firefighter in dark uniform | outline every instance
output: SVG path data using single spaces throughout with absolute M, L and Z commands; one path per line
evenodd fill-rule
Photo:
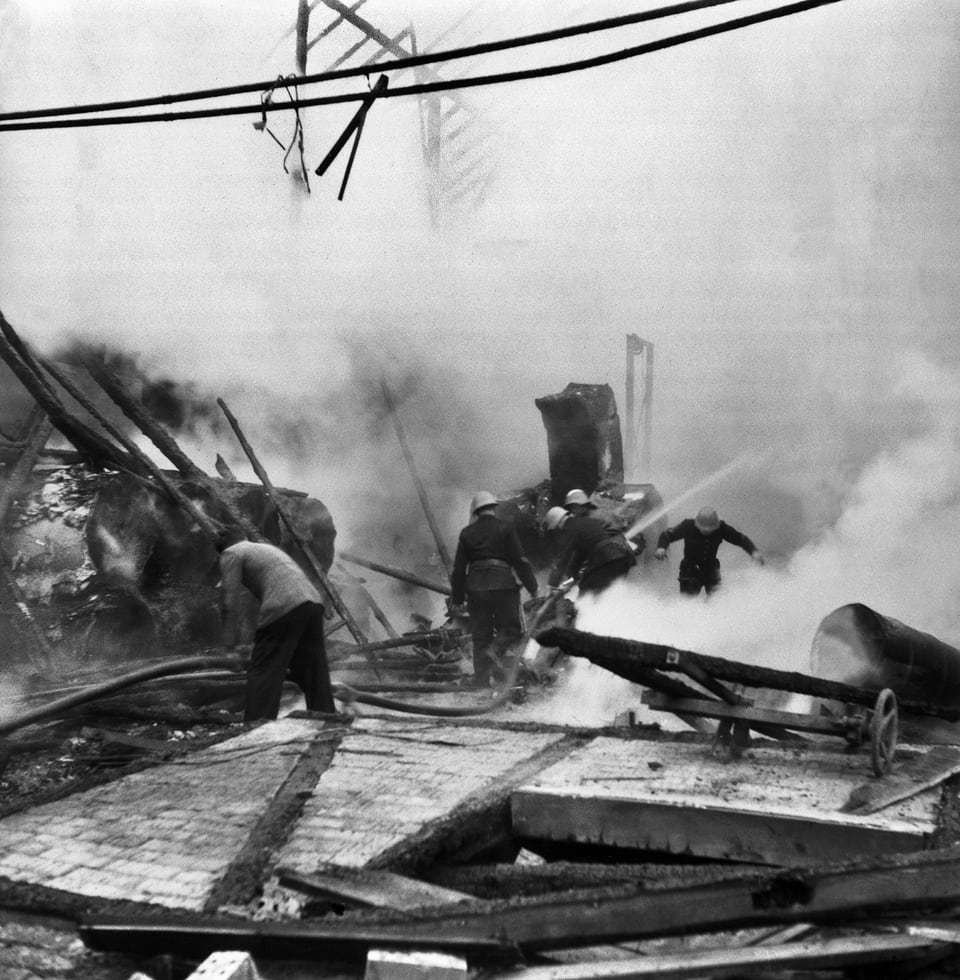
M 519 581 L 533 597 L 538 593 L 538 585 L 532 566 L 524 553 L 515 528 L 495 515 L 497 500 L 492 493 L 481 491 L 476 494 L 471 504 L 471 523 L 460 532 L 451 579 L 451 595 L 452 611 L 466 603 L 472 637 L 474 685 L 487 688 L 492 678 L 496 683 L 507 678 L 511 665 L 511 649 L 522 636 Z
M 666 560 L 669 543 L 680 540 L 684 541 L 684 552 L 680 566 L 678 579 L 681 594 L 693 596 L 698 595 L 702 589 L 709 595 L 719 588 L 721 582 L 720 563 L 717 557 L 719 546 L 724 541 L 740 547 L 758 564 L 763 565 L 764 559 L 753 542 L 745 535 L 719 519 L 715 508 L 703 507 L 694 519 L 688 518 L 661 533 L 655 555 L 658 560 Z
M 609 536 L 616 537 L 624 533 L 624 525 L 609 511 L 601 510 L 595 502 L 581 489 L 573 489 L 568 492 L 564 501 L 564 507 L 574 516 L 586 516 L 598 521 L 603 525 Z M 628 543 L 635 555 L 641 554 L 647 545 L 643 533 L 639 533 L 627 539 Z
M 563 532 L 562 551 L 549 576 L 548 585 L 556 588 L 566 577 L 576 577 L 580 595 L 602 592 L 615 581 L 626 576 L 636 564 L 634 553 L 625 537 L 619 532 L 611 534 L 610 529 L 597 519 L 584 515 L 573 515 L 562 507 L 553 507 L 546 513 L 544 524 L 549 532 Z

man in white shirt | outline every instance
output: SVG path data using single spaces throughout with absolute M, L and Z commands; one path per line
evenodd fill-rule
M 247 676 L 244 721 L 278 718 L 283 683 L 288 673 L 304 692 L 307 710 L 335 713 L 325 648 L 323 606 L 319 593 L 296 562 L 280 548 L 270 544 L 247 541 L 241 531 L 227 527 L 214 542 L 220 555 L 224 605 L 224 624 L 223 641 L 227 648 L 235 648 L 238 642 L 243 587 L 258 600 L 259 610 L 252 654 Z

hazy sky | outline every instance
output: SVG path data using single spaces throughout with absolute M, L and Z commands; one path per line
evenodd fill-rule
M 150 372 L 192 384 L 203 398 L 226 397 L 278 482 L 307 489 L 331 505 L 344 545 L 382 524 L 367 508 L 374 502 L 419 521 L 417 504 L 393 434 L 377 410 L 377 373 L 385 366 L 403 398 L 404 421 L 452 539 L 477 486 L 505 491 L 547 476 L 546 439 L 533 399 L 575 381 L 611 384 L 624 411 L 624 335 L 633 331 L 655 344 L 653 480 L 668 500 L 745 452 L 748 463 L 684 506 L 710 502 L 772 555 L 782 571 L 785 602 L 799 593 L 795 563 L 820 554 L 815 616 L 846 600 L 888 602 L 883 611 L 957 631 L 954 567 L 932 566 L 939 548 L 955 566 L 960 344 L 956 335 L 960 230 L 960 6 L 953 1 L 844 0 L 821 9 L 605 68 L 466 92 L 493 176 L 484 204 L 429 220 L 415 100 L 388 100 L 370 110 L 344 201 L 337 201 L 346 153 L 323 180 L 312 173 L 354 108 L 306 110 L 305 138 L 312 193 L 306 196 L 282 170 L 282 150 L 247 117 L 0 135 L 0 309 L 26 338 L 49 351 L 72 339 L 109 343 L 137 357 Z M 295 1 L 47 0 L 41 4 L 0 2 L 3 110 L 141 97 L 272 78 L 292 70 Z M 653 7 L 650 2 L 520 2 L 480 4 L 443 46 L 527 32 Z M 774 5 L 751 2 L 440 70 L 473 75 L 588 56 Z M 422 47 L 471 8 L 466 3 L 370 0 L 361 10 L 391 36 L 412 23 Z M 310 70 L 324 69 L 358 37 L 341 28 L 310 52 Z M 227 437 L 192 447 L 205 468 L 220 450 L 247 475 Z M 313 33 L 333 18 L 321 5 L 313 14 Z M 292 120 L 276 116 L 270 126 L 286 140 Z

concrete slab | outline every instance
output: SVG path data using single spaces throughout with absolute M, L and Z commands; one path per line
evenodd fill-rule
M 522 838 L 599 844 L 786 866 L 921 849 L 934 830 L 940 791 L 934 788 L 874 814 L 860 816 L 839 812 L 852 790 L 870 777 L 869 759 L 863 754 L 847 755 L 840 745 L 794 749 L 776 747 L 751 749 L 740 761 L 725 763 L 712 756 L 706 744 L 680 744 L 599 738 L 549 768 L 510 796 L 514 829 Z

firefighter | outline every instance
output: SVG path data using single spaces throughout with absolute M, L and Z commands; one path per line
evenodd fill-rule
M 498 499 L 490 492 L 480 491 L 474 497 L 470 505 L 471 523 L 460 532 L 451 579 L 451 616 L 466 603 L 473 648 L 473 684 L 477 687 L 489 687 L 491 680 L 499 682 L 508 678 L 512 663 L 512 649 L 522 636 L 519 581 L 533 597 L 538 594 L 538 585 L 532 566 L 524 553 L 515 528 L 495 515 Z
M 710 507 L 702 507 L 694 519 L 688 518 L 662 532 L 659 537 L 655 557 L 659 560 L 665 560 L 670 542 L 684 540 L 684 550 L 678 577 L 680 592 L 685 595 L 696 596 L 703 590 L 709 595 L 719 588 L 721 581 L 720 564 L 717 555 L 720 544 L 725 541 L 740 547 L 749 554 L 752 560 L 761 566 L 765 563 L 763 557 L 753 542 L 745 535 L 719 519 L 717 511 Z
M 600 522 L 611 537 L 616 537 L 622 534 L 624 529 L 621 521 L 608 511 L 602 510 L 582 489 L 573 489 L 568 492 L 564 501 L 564 508 L 575 516 L 584 516 L 592 518 Z M 635 555 L 641 554 L 647 545 L 643 534 L 639 533 L 626 540 Z
M 625 577 L 636 564 L 635 554 L 623 534 L 618 531 L 611 534 L 601 521 L 583 514 L 574 515 L 563 507 L 552 507 L 545 516 L 544 525 L 548 532 L 562 534 L 560 555 L 548 578 L 548 585 L 555 588 L 567 577 L 576 577 L 580 595 L 599 594 L 615 581 Z
M 240 529 L 226 528 L 219 533 L 214 543 L 220 555 L 224 607 L 223 642 L 229 650 L 237 647 L 243 587 L 259 601 L 259 613 L 250 663 L 247 672 L 244 718 L 247 722 L 278 717 L 283 684 L 288 670 L 305 695 L 307 709 L 329 713 L 336 712 L 325 651 L 323 605 L 319 594 L 298 564 L 280 548 L 271 544 L 248 541 Z

